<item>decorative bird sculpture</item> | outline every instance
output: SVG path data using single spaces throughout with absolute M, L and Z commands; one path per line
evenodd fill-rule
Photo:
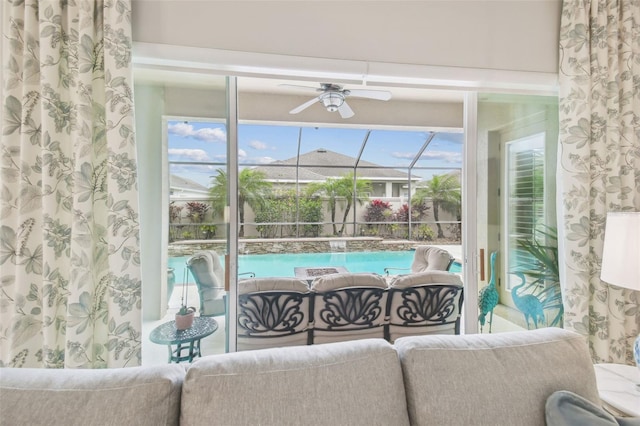
M 538 328 L 538 324 L 544 324 L 545 322 L 544 307 L 540 300 L 532 294 L 527 294 L 520 296 L 518 294 L 518 290 L 526 284 L 526 279 L 523 273 L 516 273 L 522 282 L 518 285 L 512 288 L 511 293 L 513 301 L 516 306 L 524 315 L 527 329 L 530 329 L 529 319 L 531 319 L 535 328 Z
M 489 333 L 491 333 L 492 327 L 493 311 L 499 300 L 499 295 L 496 287 L 495 270 L 495 261 L 497 256 L 497 252 L 492 252 L 490 256 L 490 271 L 491 275 L 489 284 L 480 291 L 479 296 L 479 305 L 480 313 L 478 318 L 480 323 L 480 331 L 482 332 L 486 319 L 486 315 L 490 313 L 489 320 Z

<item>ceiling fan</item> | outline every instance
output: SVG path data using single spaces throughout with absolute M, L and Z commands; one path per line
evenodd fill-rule
M 360 89 L 345 89 L 340 85 L 328 83 L 321 83 L 319 88 L 287 84 L 280 84 L 280 86 L 286 87 L 301 88 L 319 92 L 319 95 L 308 101 L 289 111 L 290 114 L 297 114 L 317 102 L 321 102 L 329 112 L 333 112 L 338 111 L 343 119 L 352 117 L 355 113 L 347 103 L 345 98 L 349 96 L 387 101 L 392 98 L 390 91 Z

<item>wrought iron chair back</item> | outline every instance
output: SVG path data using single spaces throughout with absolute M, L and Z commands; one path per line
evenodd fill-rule
M 386 315 L 388 319 L 388 323 L 385 328 L 385 339 L 393 343 L 399 337 L 407 335 L 438 334 L 459 334 L 463 299 L 463 286 L 456 284 L 441 284 L 427 283 L 403 288 L 390 287 L 389 292 Z
M 283 279 L 253 279 L 245 280 L 239 284 L 237 328 L 237 344 L 238 350 L 263 348 L 277 346 L 303 345 L 311 344 L 310 315 L 311 310 L 309 289 L 304 282 L 294 279 L 281 278 Z
M 314 311 L 313 343 L 324 343 L 369 338 L 384 338 L 385 312 L 387 290 L 379 288 L 346 288 L 324 293 L 315 293 L 314 298 Z

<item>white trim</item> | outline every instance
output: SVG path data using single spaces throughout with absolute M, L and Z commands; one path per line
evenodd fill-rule
M 464 125 L 465 131 L 464 148 L 464 161 L 462 169 L 462 207 L 463 231 L 462 240 L 464 275 L 463 279 L 464 285 L 463 328 L 462 333 L 467 334 L 473 334 L 478 333 L 478 300 L 479 296 L 478 287 L 478 253 L 477 232 L 478 226 L 477 219 L 477 196 L 478 192 L 477 181 L 477 140 L 478 130 L 477 121 L 478 99 L 477 93 L 470 92 L 465 94 L 464 111 Z
M 237 218 L 239 217 L 238 194 L 238 179 L 239 173 L 232 173 L 228 172 L 227 179 L 229 198 L 228 210 L 229 214 L 224 217 L 228 226 L 227 243 L 228 251 L 226 255 L 229 259 L 228 268 L 226 272 L 229 279 L 229 288 L 227 304 L 226 327 L 226 352 L 235 352 L 237 348 L 237 309 L 238 291 L 237 287 L 238 277 L 238 250 L 239 246 L 238 237 L 239 226 Z M 234 171 L 239 170 L 238 157 L 238 115 L 237 92 L 237 79 L 233 77 L 226 77 L 226 83 L 227 89 L 226 93 L 227 109 L 227 153 L 228 171 Z
M 133 42 L 133 64 L 152 68 L 165 69 L 169 68 L 182 71 L 215 73 L 225 75 L 273 78 L 291 78 L 314 81 L 321 79 L 373 86 L 415 87 L 454 90 L 468 90 L 546 94 L 556 94 L 558 85 L 558 73 L 551 73 L 424 65 L 316 58 L 224 50 L 139 42 Z

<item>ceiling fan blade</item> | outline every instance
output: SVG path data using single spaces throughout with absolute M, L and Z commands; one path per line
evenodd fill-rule
M 391 92 L 378 90 L 356 89 L 349 89 L 349 96 L 361 97 L 362 98 L 367 98 L 386 101 L 392 98 Z
M 299 89 L 303 89 L 315 91 L 321 91 L 322 89 L 317 87 L 313 87 L 307 86 L 298 85 L 282 83 L 283 84 L 278 84 L 279 87 L 286 87 Z
M 312 99 L 289 111 L 290 114 L 296 114 L 302 111 L 320 100 L 320 97 L 316 97 Z
M 350 107 L 346 102 L 343 102 L 341 106 L 338 107 L 338 112 L 340 113 L 341 117 L 345 119 L 354 116 L 354 112 Z

